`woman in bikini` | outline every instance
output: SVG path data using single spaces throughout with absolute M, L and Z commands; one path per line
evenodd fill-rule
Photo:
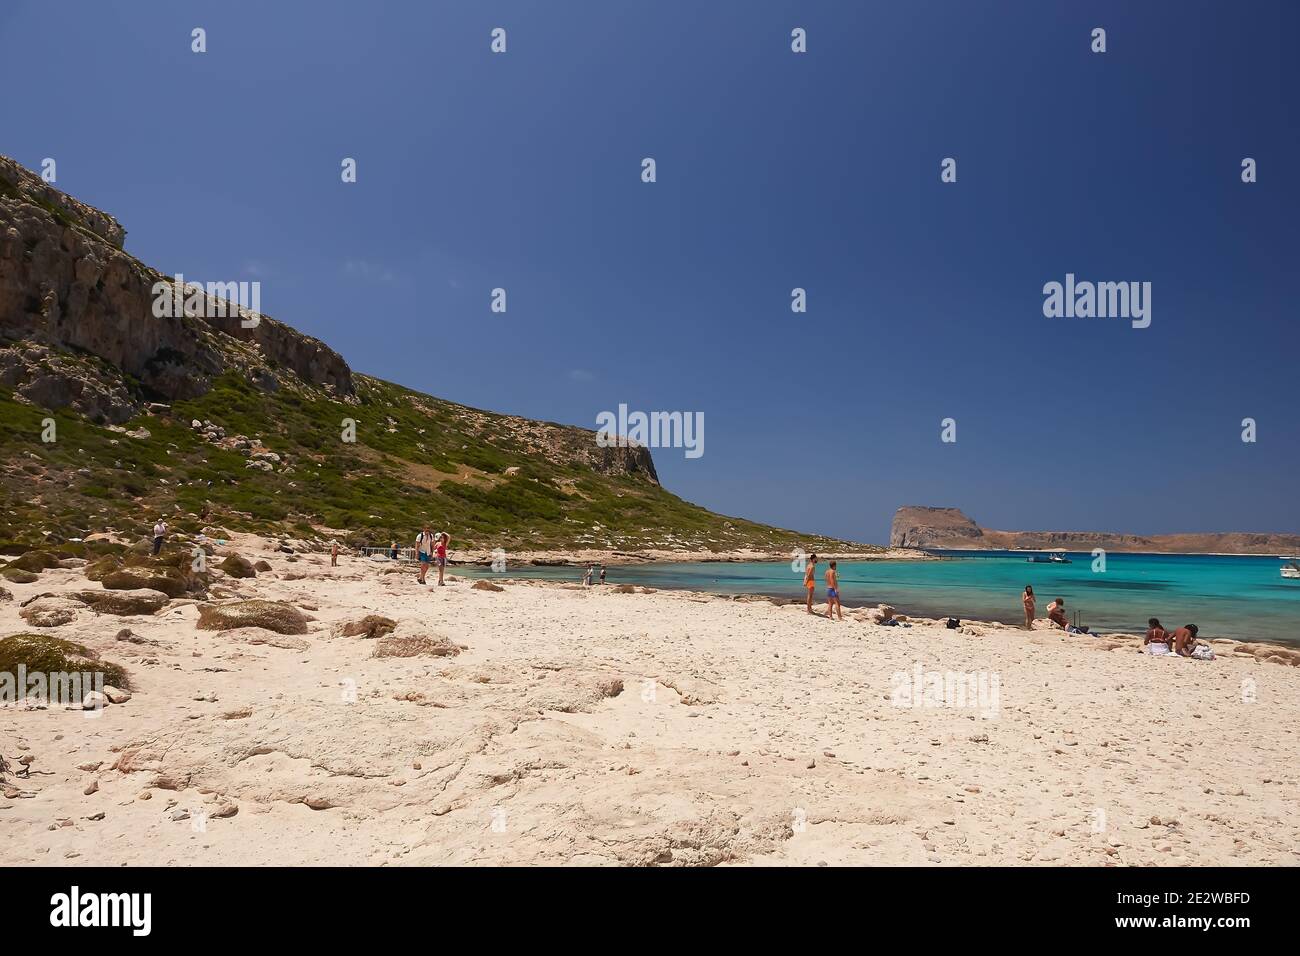
M 1036 599 L 1031 585 L 1026 585 L 1022 597 L 1022 601 L 1025 617 L 1025 628 L 1032 629 L 1036 608 Z
M 809 557 L 805 572 L 804 583 L 807 594 L 807 614 L 813 614 L 812 606 L 815 589 L 815 568 L 818 559 L 815 553 Z
M 1144 650 L 1152 656 L 1164 656 L 1172 653 L 1172 637 L 1163 627 L 1157 618 L 1150 618 L 1149 627 L 1143 642 Z

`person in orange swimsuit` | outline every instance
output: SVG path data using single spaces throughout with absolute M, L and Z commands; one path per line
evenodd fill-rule
M 806 566 L 804 584 L 807 594 L 807 613 L 814 614 L 812 606 L 815 589 L 815 569 L 818 559 L 817 555 L 814 552 L 809 558 Z

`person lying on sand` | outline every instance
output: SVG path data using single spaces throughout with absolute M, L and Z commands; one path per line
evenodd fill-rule
M 1172 639 L 1169 633 L 1163 627 L 1157 618 L 1150 618 L 1149 627 L 1143 642 L 1144 650 L 1152 656 L 1165 656 L 1172 652 Z
M 837 563 L 833 559 L 829 564 L 826 574 L 827 596 L 827 610 L 826 615 L 828 619 L 832 618 L 832 608 L 837 609 L 839 620 L 843 620 L 842 606 L 839 599 L 838 586 Z
M 1049 621 L 1064 630 L 1068 627 L 1068 623 L 1064 609 L 1064 598 L 1059 597 L 1047 607 Z
M 807 614 L 813 614 L 812 606 L 815 589 L 815 567 L 819 558 L 815 553 L 809 556 L 805 572 L 804 584 L 807 594 Z

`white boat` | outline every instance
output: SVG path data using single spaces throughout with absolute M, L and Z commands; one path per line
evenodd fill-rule
M 1280 572 L 1282 578 L 1300 580 L 1300 559 L 1296 559 L 1288 562 L 1281 567 Z

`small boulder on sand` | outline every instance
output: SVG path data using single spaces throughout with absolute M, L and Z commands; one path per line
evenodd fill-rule
M 196 627 L 202 630 L 226 630 L 244 627 L 257 627 L 283 634 L 300 635 L 308 633 L 308 618 L 299 610 L 288 603 L 265 600 L 247 600 L 218 605 L 211 604 L 201 607 Z
M 483 591 L 502 592 L 504 588 L 489 581 L 484 579 L 480 579 L 471 586 L 471 589 Z
M 0 673 L 17 674 L 20 664 L 28 674 L 85 674 L 100 675 L 104 683 L 125 689 L 131 687 L 126 674 L 120 665 L 99 660 L 96 653 L 82 645 L 46 634 L 22 633 L 0 639 Z M 47 692 L 57 689 L 51 685 L 46 688 Z
M 231 577 L 238 578 L 250 578 L 255 577 L 257 572 L 253 564 L 243 557 L 237 554 L 231 554 L 218 565 L 219 569 Z
M 70 596 L 90 607 L 95 612 L 122 616 L 137 615 L 153 615 L 170 601 L 169 596 L 163 592 L 150 589 L 137 589 L 126 591 L 87 591 L 75 592 Z
M 392 632 L 397 626 L 397 622 L 390 618 L 379 615 L 368 615 L 358 621 L 349 622 L 342 625 L 338 633 L 345 637 L 354 637 L 359 636 L 369 639 L 379 638 Z
M 408 636 L 390 635 L 380 638 L 376 643 L 373 656 L 378 658 L 391 657 L 407 658 L 421 656 L 455 656 L 460 653 L 461 647 L 442 635 L 420 636 Z
M 178 572 L 167 570 L 138 567 L 134 568 L 125 567 L 105 574 L 100 579 L 101 585 L 108 590 L 152 590 L 159 591 L 172 598 L 183 597 L 187 591 L 187 584 Z
M 21 617 L 34 627 L 48 628 L 63 626 L 75 620 L 76 603 L 64 598 L 49 596 L 42 596 L 29 603 L 18 612 Z
M 59 567 L 59 558 L 49 552 L 32 550 L 25 553 L 8 564 L 7 568 L 17 568 L 25 571 L 38 573 L 44 570 Z
M 272 566 L 266 560 L 259 560 L 254 565 L 254 569 L 258 572 L 267 572 L 272 571 Z

